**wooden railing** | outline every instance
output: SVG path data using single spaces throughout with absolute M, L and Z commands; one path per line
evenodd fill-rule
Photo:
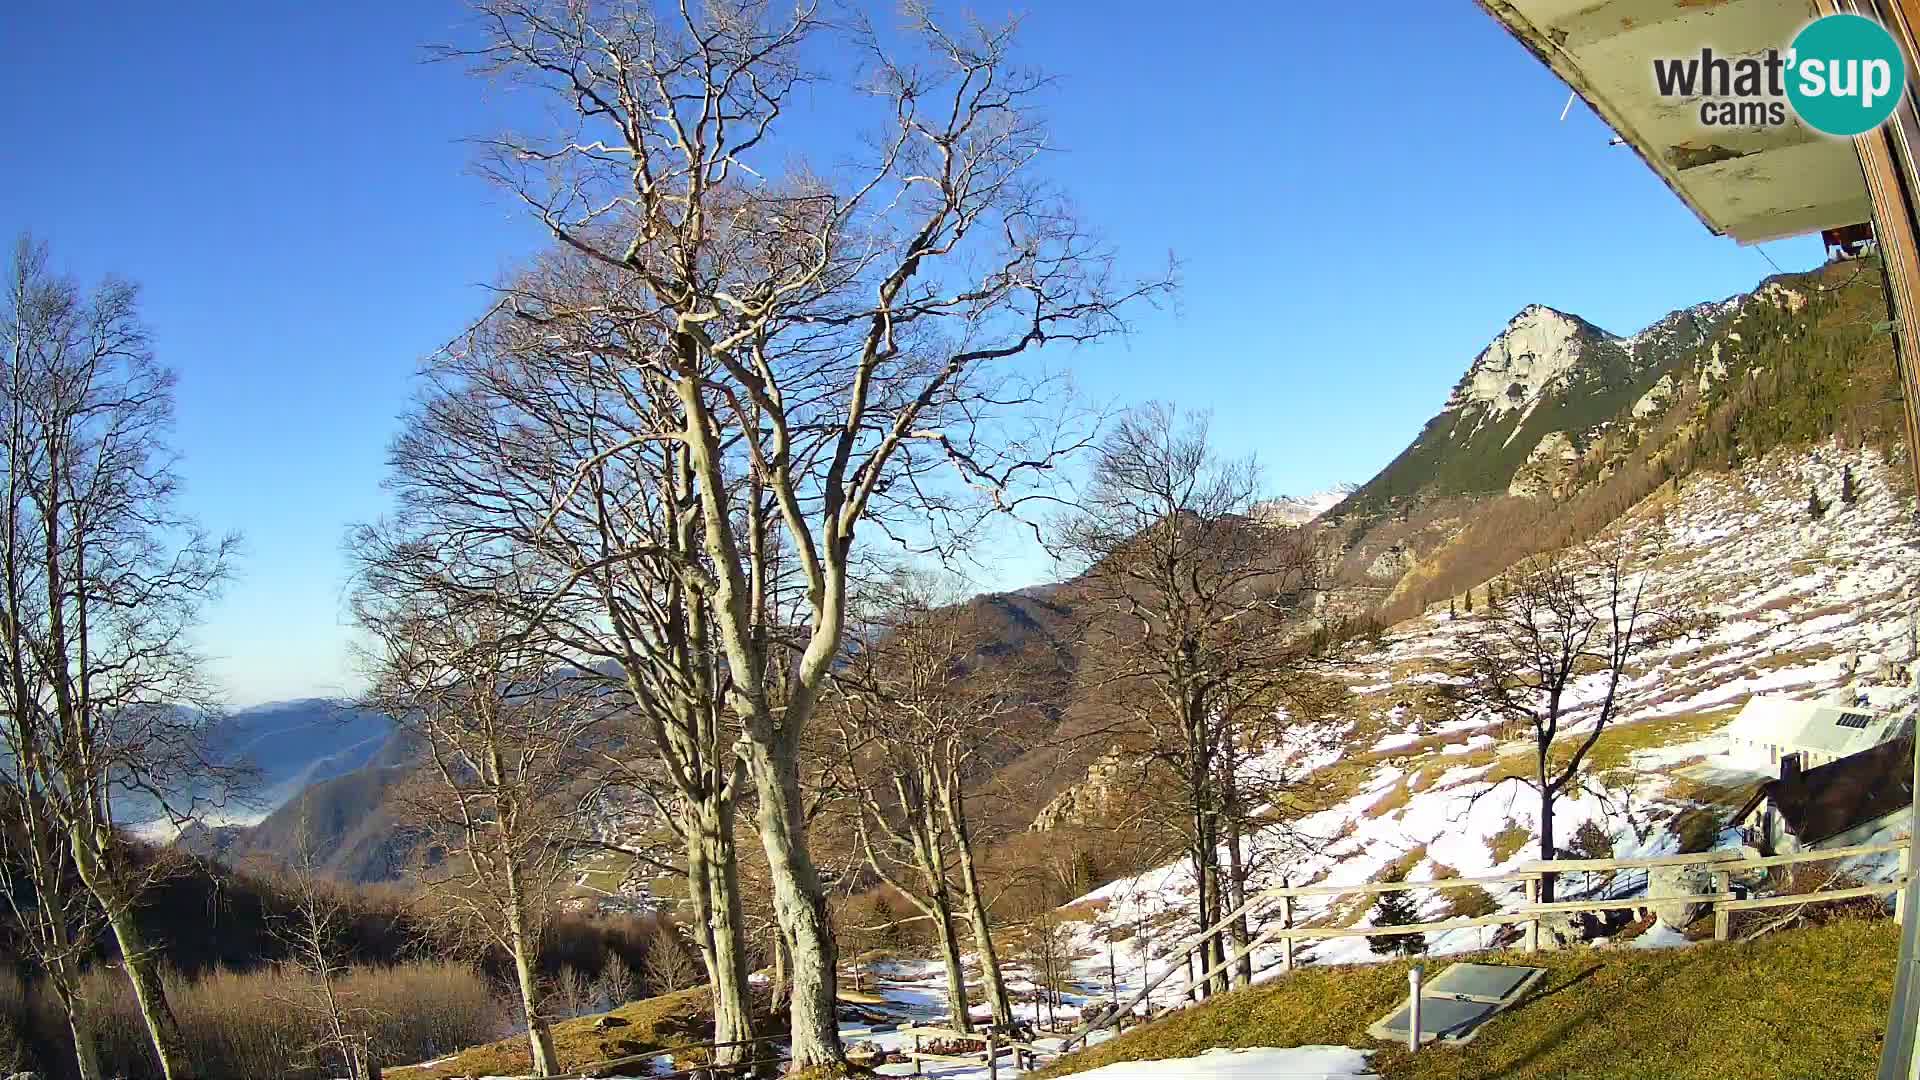
M 1529 863 L 1514 873 L 1489 877 L 1286 887 L 1265 889 L 1209 927 L 1184 940 L 1166 954 L 1167 968 L 1144 984 L 1130 999 L 1069 1035 L 1063 1051 L 1130 1013 L 1172 974 L 1204 965 L 1174 996 L 1183 1001 L 1260 948 L 1279 941 L 1282 971 L 1295 968 L 1297 942 L 1343 938 L 1436 933 L 1465 928 L 1522 925 L 1521 948 L 1530 952 L 1539 949 L 1542 917 L 1555 914 L 1644 909 L 1672 904 L 1705 904 L 1714 916 L 1714 940 L 1730 938 L 1732 914 L 1743 911 L 1827 903 L 1892 894 L 1895 898 L 1895 917 L 1900 917 L 1900 894 L 1908 873 L 1909 843 L 1904 839 L 1889 843 L 1867 844 L 1765 857 L 1741 858 L 1736 852 L 1718 851 L 1642 858 L 1562 860 Z M 1524 886 L 1524 902 L 1515 909 L 1490 914 L 1387 926 L 1321 926 L 1296 924 L 1296 900 L 1425 890 L 1440 891 L 1517 885 Z M 1749 898 L 1737 895 L 1732 888 L 1734 874 L 1760 869 L 1898 852 L 1899 872 L 1888 882 L 1848 888 Z M 1711 892 L 1671 896 L 1593 897 L 1541 902 L 1545 879 L 1570 873 L 1645 870 L 1690 866 L 1711 868 Z M 1205 966 L 1208 960 L 1224 951 L 1214 940 L 1225 938 L 1242 915 L 1251 920 L 1258 914 L 1275 916 L 1265 929 L 1224 959 Z
M 921 1026 L 900 1028 L 898 1033 L 910 1037 L 912 1049 L 904 1055 L 913 1063 L 915 1076 L 921 1074 L 923 1062 L 928 1061 L 986 1065 L 989 1080 L 997 1080 L 1000 1056 L 1009 1051 L 1013 1053 L 1015 1067 L 1023 1071 L 1031 1068 L 1042 1053 L 1050 1056 L 1059 1052 L 1014 1039 L 988 1028 L 973 1032 Z M 982 1051 L 962 1055 L 927 1052 L 923 1050 L 922 1037 L 951 1041 L 969 1041 L 983 1043 Z

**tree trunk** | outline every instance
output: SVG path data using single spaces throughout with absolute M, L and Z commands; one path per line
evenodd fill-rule
M 936 913 L 935 922 L 948 985 L 948 1002 L 954 1030 L 970 1034 L 973 1030 L 966 990 L 966 984 L 957 937 L 954 931 L 950 900 L 942 893 L 936 893 L 932 900 Z
M 527 925 L 517 875 L 508 859 L 506 877 L 508 888 L 508 934 L 531 1055 L 533 1075 L 543 1077 L 552 1075 L 559 1070 L 550 1028 L 540 1009 L 541 997 L 535 962 L 536 943 Z
M 791 984 L 789 974 L 792 964 L 791 948 L 784 931 L 776 924 L 773 931 L 773 972 L 770 990 L 770 1008 L 775 1011 L 789 1009 L 791 1000 Z
M 67 961 L 60 961 L 58 966 L 63 970 L 49 972 L 48 976 L 67 1019 L 73 1043 L 77 1080 L 102 1080 L 103 1076 L 99 1062 L 97 1040 L 83 1004 L 77 997 L 75 972 L 70 969 Z
M 157 958 L 144 940 L 129 904 L 116 903 L 109 909 L 109 920 L 140 1010 L 166 1080 L 187 1080 L 195 1075 L 187 1059 L 184 1040 L 176 1018 L 169 1005 L 159 973 Z
M 1539 829 L 1540 858 L 1544 862 L 1551 862 L 1555 859 L 1554 831 L 1554 794 L 1546 779 L 1546 757 L 1544 749 L 1540 756 L 1540 780 L 1541 802 Z M 1547 873 L 1540 877 L 1539 903 L 1550 903 L 1554 901 L 1555 891 L 1555 875 Z
M 710 800 L 701 805 L 689 841 L 689 867 L 702 866 L 697 880 L 690 882 L 696 916 L 701 920 L 700 938 L 710 983 L 714 1016 L 714 1040 L 719 1043 L 743 1043 L 752 1037 L 752 1015 L 743 913 L 734 845 L 734 808 L 731 800 Z M 716 1065 L 729 1065 L 753 1059 L 752 1045 L 718 1047 L 712 1057 Z
M 807 848 L 803 803 L 793 748 L 783 746 L 777 754 L 759 739 L 749 742 L 754 760 L 752 769 L 758 793 L 758 824 L 773 887 L 776 912 L 791 949 L 791 1018 L 792 1066 L 796 1070 L 844 1064 L 844 1052 L 839 1038 L 837 1012 L 837 949 L 829 922 L 825 892 Z
M 1247 822 L 1238 787 L 1239 749 L 1235 736 L 1230 732 L 1223 742 L 1224 767 L 1220 773 L 1225 815 L 1225 845 L 1227 850 L 1228 866 L 1224 904 L 1226 908 L 1238 911 L 1230 930 L 1234 953 L 1245 950 L 1253 938 L 1245 909 L 1249 871 L 1245 862 L 1244 833 Z M 1254 966 L 1252 954 L 1248 952 L 1234 964 L 1232 974 L 1235 985 L 1243 989 L 1252 985 Z
M 94 837 L 83 820 L 69 834 L 74 865 L 82 881 L 99 901 L 107 916 L 165 1080 L 188 1080 L 195 1075 L 186 1055 L 184 1039 L 169 1004 L 159 973 L 157 959 L 147 944 L 134 914 L 132 901 L 108 869 L 100 865 L 98 851 L 93 845 Z
M 1015 1022 L 1011 1000 L 1006 986 L 991 931 L 988 912 L 964 818 L 954 818 L 950 807 L 950 822 L 957 839 L 956 848 L 961 871 L 961 881 L 967 905 L 975 948 L 981 963 L 985 992 L 996 1024 L 1007 1025 Z
M 552 1076 L 557 1070 L 557 1066 L 551 1032 L 546 1019 L 539 1012 L 540 996 L 536 973 L 529 950 L 518 944 L 513 951 L 516 979 L 529 1041 L 533 1075 L 540 1077 Z
M 1192 850 L 1191 857 L 1196 885 L 1195 912 L 1199 928 L 1197 932 L 1203 935 L 1212 924 L 1209 896 L 1211 877 L 1207 870 L 1203 846 L 1197 843 Z M 1190 977 L 1193 1000 L 1197 1002 L 1204 1001 L 1208 994 L 1208 988 L 1199 978 L 1207 969 L 1208 939 L 1202 936 L 1192 955 L 1199 961 L 1199 966 L 1192 969 Z
M 1245 865 L 1242 835 L 1236 825 L 1230 825 L 1226 842 L 1229 862 L 1226 903 L 1230 908 L 1240 911 L 1231 924 L 1231 934 L 1235 953 L 1245 950 L 1252 939 L 1248 917 L 1246 911 L 1248 869 Z M 1235 985 L 1240 988 L 1252 986 L 1254 964 L 1251 952 L 1247 952 L 1234 964 L 1233 975 Z
M 1229 988 L 1229 974 L 1226 968 L 1227 951 L 1229 930 L 1224 927 L 1209 940 L 1207 968 L 1218 970 L 1210 977 L 1211 993 L 1224 994 Z M 1210 878 L 1209 898 L 1212 910 L 1210 915 L 1213 925 L 1219 925 L 1228 911 L 1223 901 L 1224 893 L 1216 843 L 1208 860 L 1208 874 Z

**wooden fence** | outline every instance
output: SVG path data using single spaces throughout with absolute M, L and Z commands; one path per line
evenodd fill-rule
M 922 1073 L 922 1063 L 928 1061 L 986 1065 L 990 1080 L 997 1080 L 1000 1055 L 1009 1052 L 1013 1053 L 1015 1066 L 1023 1071 L 1033 1067 L 1040 1055 L 1054 1056 L 1059 1051 L 1016 1040 L 988 1028 L 975 1032 L 961 1032 L 956 1030 L 919 1026 L 900 1028 L 898 1033 L 910 1037 L 912 1049 L 904 1055 L 913 1063 L 916 1076 Z M 980 1051 L 959 1055 L 928 1052 L 923 1049 L 922 1037 L 950 1041 L 978 1042 L 983 1045 Z
M 1164 956 L 1169 966 L 1113 1010 L 1069 1034 L 1062 1052 L 1130 1013 L 1173 973 L 1204 967 L 1184 984 L 1176 996 L 1183 1001 L 1265 945 L 1279 942 L 1281 970 L 1295 968 L 1297 942 L 1343 938 L 1434 933 L 1476 927 L 1521 925 L 1520 949 L 1531 952 L 1539 949 L 1542 918 L 1550 915 L 1653 908 L 1670 904 L 1704 905 L 1713 913 L 1715 940 L 1729 939 L 1733 913 L 1893 895 L 1898 919 L 1901 890 L 1908 874 L 1909 842 L 1899 841 L 1742 859 L 1736 852 L 1718 851 L 1644 858 L 1571 860 L 1529 863 L 1514 873 L 1489 877 L 1288 887 L 1262 890 L 1212 926 L 1189 937 Z M 1523 885 L 1525 901 L 1515 909 L 1484 915 L 1388 926 L 1319 926 L 1296 922 L 1296 903 L 1299 899 L 1380 894 L 1423 890 L 1442 891 Z M 1899 872 L 1888 882 L 1848 888 L 1746 898 L 1733 891 L 1733 875 L 1754 870 L 1891 853 L 1899 855 Z M 1696 866 L 1711 871 L 1711 892 L 1669 896 L 1593 897 L 1541 903 L 1545 880 L 1572 873 L 1646 870 Z M 1273 917 L 1263 930 L 1223 959 L 1206 965 L 1226 949 L 1214 939 L 1225 939 L 1242 915 L 1250 920 L 1262 915 Z

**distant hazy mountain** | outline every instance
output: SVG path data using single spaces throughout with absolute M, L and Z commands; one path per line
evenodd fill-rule
M 213 752 L 224 762 L 243 764 L 255 771 L 254 782 L 246 798 L 222 817 L 229 821 L 258 820 L 310 785 L 351 772 L 373 762 L 395 731 L 395 723 L 381 714 L 360 710 L 343 701 L 316 698 L 270 703 L 228 713 L 216 721 L 209 736 Z

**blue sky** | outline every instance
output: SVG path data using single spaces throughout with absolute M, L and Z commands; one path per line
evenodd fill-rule
M 1025 11 L 1024 57 L 1060 78 L 1049 110 L 1062 155 L 1051 165 L 1114 245 L 1143 268 L 1176 253 L 1185 285 L 1176 308 L 1143 316 L 1132 339 L 1062 356 L 1086 391 L 1120 403 L 1158 397 L 1213 411 L 1216 436 L 1232 452 L 1257 454 L 1274 493 L 1305 493 L 1370 477 L 1413 437 L 1478 350 L 1524 304 L 1544 302 L 1626 333 L 1676 307 L 1746 289 L 1774 269 L 1760 252 L 1714 237 L 1581 105 L 1560 121 L 1567 90 L 1468 0 L 1396 0 L 1364 5 L 1208 4 L 1199 18 L 1186 6 L 1107 0 L 983 0 L 977 12 Z M 211 527 L 247 535 L 239 579 L 211 612 L 202 639 L 235 703 L 349 690 L 341 544 L 346 525 L 381 513 L 383 453 L 417 358 L 452 336 L 483 304 L 481 288 L 541 242 L 514 208 L 470 173 L 463 138 L 496 130 L 514 103 L 450 66 L 422 64 L 421 44 L 455 36 L 465 15 L 458 3 L 13 3 L 0 7 L 0 235 L 30 228 L 53 244 L 57 263 L 86 279 L 112 271 L 140 280 L 161 357 L 182 374 L 178 439 L 189 507 Z M 1034 552 L 1011 554 L 989 587 L 1028 585 L 1048 568 Z M 1816 243 L 1770 244 L 1765 253 L 1787 270 L 1818 261 Z

